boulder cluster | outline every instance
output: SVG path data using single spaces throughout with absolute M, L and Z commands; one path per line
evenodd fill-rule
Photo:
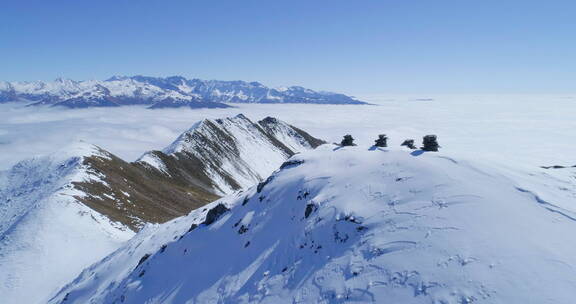
M 437 135 L 427 135 L 423 137 L 422 147 L 420 149 L 424 151 L 437 152 L 440 146 L 437 141 Z M 386 134 L 380 134 L 375 141 L 374 147 L 387 147 L 388 138 Z M 354 139 L 351 135 L 348 134 L 343 137 L 343 139 L 340 144 L 342 146 L 355 146 Z M 415 145 L 415 139 L 407 139 L 402 142 L 401 146 L 405 146 L 410 149 L 418 149 Z
M 427 135 L 423 137 L 423 145 L 421 148 L 422 150 L 427 151 L 437 152 L 439 147 L 439 145 L 437 141 L 437 136 L 435 135 Z
M 379 136 L 378 134 L 378 139 L 375 140 L 375 142 L 374 146 L 379 147 L 387 147 L 387 139 L 388 139 L 386 135 L 384 134 L 380 134 Z
M 343 140 L 341 142 L 341 146 L 355 146 L 354 142 L 353 142 L 354 140 L 352 136 L 348 134 L 349 135 L 344 135 Z

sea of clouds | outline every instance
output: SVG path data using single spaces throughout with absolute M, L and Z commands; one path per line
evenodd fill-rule
M 135 160 L 148 150 L 161 149 L 168 145 L 195 122 L 205 118 L 219 118 L 242 113 L 255 121 L 268 116 L 277 117 L 331 142 L 339 142 L 343 134 L 352 134 L 359 144 L 370 145 L 378 134 L 388 134 L 391 146 L 396 147 L 406 138 L 414 138 L 418 144 L 424 134 L 437 134 L 443 151 L 453 157 L 526 167 L 555 164 L 566 165 L 576 164 L 576 158 L 573 151 L 576 147 L 576 97 L 568 95 L 508 96 L 469 96 L 363 96 L 374 105 L 241 104 L 229 109 L 173 109 L 151 110 L 136 106 L 115 108 L 69 109 L 42 107 L 26 107 L 20 103 L 0 104 L 0 170 L 6 169 L 23 159 L 54 152 L 71 142 L 80 140 L 97 145 L 129 161 Z

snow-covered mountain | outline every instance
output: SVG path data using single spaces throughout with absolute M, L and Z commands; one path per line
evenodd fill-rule
M 104 107 L 141 104 L 148 105 L 152 108 L 182 107 L 203 108 L 211 108 L 228 107 L 227 103 L 306 103 L 329 104 L 361 104 L 364 103 L 346 95 L 328 92 L 319 92 L 295 86 L 275 89 L 267 87 L 257 82 L 231 81 L 224 81 L 192 79 L 176 76 L 163 78 L 142 76 L 122 77 L 115 77 L 102 81 L 79 81 L 59 79 L 52 82 L 0 82 L 0 102 L 19 101 L 27 101 L 34 105 L 45 105 L 62 106 L 71 108 Z
M 298 152 L 314 148 L 324 142 L 275 118 L 267 118 L 256 124 L 242 115 L 231 118 L 201 121 L 177 139 L 164 153 L 159 151 L 148 152 L 137 162 L 129 163 L 98 147 L 82 142 L 66 147 L 52 155 L 20 162 L 9 171 L 0 173 L 0 291 L 3 303 L 43 303 L 64 284 L 78 275 L 80 271 L 113 251 L 147 224 L 165 222 L 184 215 L 217 199 L 223 194 L 260 182 L 291 156 Z
M 241 114 L 234 117 L 214 120 L 206 119 L 197 123 L 163 151 L 154 151 L 144 154 L 138 162 L 151 168 L 155 168 L 169 176 L 179 176 L 183 180 L 188 180 L 192 183 L 217 194 L 224 194 L 253 185 L 261 181 L 274 171 L 285 160 L 296 153 L 315 148 L 325 142 L 310 135 L 304 131 L 272 117 L 268 117 L 256 123 Z
M 145 153 L 137 162 L 129 163 L 104 150 L 98 148 L 100 154 L 106 157 L 86 157 L 83 162 L 87 167 L 101 175 L 102 182 L 94 181 L 78 182 L 73 185 L 87 195 L 78 198 L 82 203 L 137 232 L 145 223 L 162 223 L 182 215 L 213 201 L 225 194 L 256 184 L 264 179 L 275 170 L 287 159 L 296 153 L 315 148 L 324 142 L 299 129 L 277 119 L 269 117 L 255 124 L 241 114 L 235 117 L 201 121 L 185 132 L 163 151 L 152 151 Z M 264 129 L 261 125 L 266 125 L 268 129 Z
M 576 229 L 576 214 L 547 200 L 532 190 L 520 187 L 506 172 L 451 158 L 443 154 L 369 148 L 360 146 L 342 148 L 326 145 L 313 150 L 294 156 L 264 182 L 244 192 L 236 192 L 186 216 L 161 225 L 147 227 L 117 251 L 86 270 L 52 299 L 50 303 L 380 303 L 572 303 L 574 298 L 576 252 L 571 231 Z

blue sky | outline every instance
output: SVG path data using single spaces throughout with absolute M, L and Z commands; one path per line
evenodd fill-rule
M 192 1 L 151 1 L 102 0 L 98 1 L 5 1 L 0 8 L 0 80 L 49 80 L 59 77 L 78 79 L 104 79 L 114 75 L 142 75 L 161 76 L 178 75 L 208 79 L 259 81 L 270 86 L 297 85 L 354 94 L 421 93 L 575 93 L 576 80 L 576 1 L 458 0 L 334 1 Z

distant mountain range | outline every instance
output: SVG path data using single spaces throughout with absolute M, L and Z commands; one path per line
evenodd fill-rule
M 151 108 L 174 108 L 179 107 L 202 108 L 226 108 L 232 103 L 300 103 L 323 104 L 366 104 L 348 95 L 329 92 L 319 92 L 297 86 L 278 88 L 269 88 L 257 82 L 188 79 L 178 76 L 167 77 L 127 76 L 115 76 L 103 81 L 90 80 L 86 81 L 78 81 L 60 78 L 50 82 L 37 81 L 31 82 L 0 82 L 0 103 L 17 101 L 28 102 L 32 105 L 38 105 L 61 106 L 71 108 L 106 107 L 113 107 L 127 105 L 147 105 Z

